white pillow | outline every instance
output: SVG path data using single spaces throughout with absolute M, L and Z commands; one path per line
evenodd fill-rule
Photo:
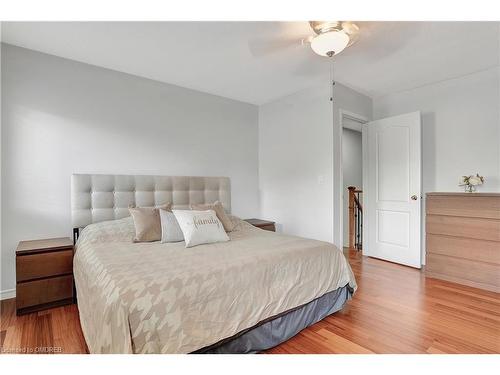
M 186 243 L 186 247 L 192 247 L 201 244 L 230 241 L 220 220 L 218 219 L 214 210 L 201 211 L 193 210 L 172 210 L 182 231 Z
M 184 241 L 183 233 L 179 225 L 175 216 L 172 212 L 162 209 L 160 209 L 161 233 L 161 243 L 177 242 Z

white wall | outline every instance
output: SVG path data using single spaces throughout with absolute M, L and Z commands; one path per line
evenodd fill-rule
M 227 176 L 231 178 L 233 213 L 243 217 L 259 216 L 258 179 L 258 110 L 255 106 L 60 58 L 8 45 L 2 45 L 2 195 L 3 203 L 2 212 L 1 291 L 15 288 L 15 248 L 19 240 L 71 235 L 70 206 L 70 177 L 72 173 L 152 174 L 172 175 Z
M 277 222 L 279 231 L 290 234 L 332 242 L 340 245 L 335 239 L 333 225 L 338 215 L 334 214 L 334 181 L 338 180 L 334 175 L 334 148 L 340 149 L 339 137 L 335 138 L 330 97 L 330 87 L 326 86 L 305 90 L 259 107 L 259 178 L 261 198 L 261 212 L 263 217 Z M 336 120 L 340 109 L 351 111 L 367 117 L 371 117 L 372 104 L 371 99 L 341 85 L 337 84 L 335 91 L 336 104 L 335 108 Z M 341 209 L 339 200 L 337 211 Z
M 361 132 L 349 129 L 344 127 L 342 134 L 342 161 L 343 183 L 343 243 L 346 248 L 349 244 L 349 219 L 348 211 L 349 207 L 349 196 L 347 188 L 350 186 L 354 186 L 362 190 L 362 137 Z
M 485 177 L 486 183 L 477 191 L 490 192 L 500 192 L 500 151 L 499 70 L 496 68 L 383 97 L 374 99 L 374 118 L 377 119 L 418 110 L 422 111 L 423 175 L 423 192 L 440 191 L 464 191 L 458 184 L 459 177 L 465 174 L 479 173 Z

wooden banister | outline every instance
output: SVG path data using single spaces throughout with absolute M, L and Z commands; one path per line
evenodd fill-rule
M 360 223 L 362 212 L 362 206 L 359 200 L 359 195 L 363 191 L 358 189 L 354 186 L 348 186 L 349 198 L 349 206 L 348 204 L 349 212 L 349 248 L 353 249 L 360 248 L 361 244 L 359 240 L 361 227 Z M 358 237 L 358 241 L 356 240 Z

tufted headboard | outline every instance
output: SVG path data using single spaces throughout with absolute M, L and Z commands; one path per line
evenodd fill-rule
M 71 180 L 71 207 L 73 228 L 82 228 L 89 224 L 107 220 L 117 219 L 129 216 L 128 205 L 144 206 L 144 207 L 160 205 L 171 201 L 173 208 L 189 208 L 189 204 L 210 203 L 220 200 L 227 212 L 230 213 L 231 203 L 230 181 L 228 177 L 204 177 L 170 176 L 126 175 L 73 174 Z

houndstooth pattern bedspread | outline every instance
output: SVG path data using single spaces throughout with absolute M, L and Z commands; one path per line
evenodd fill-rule
M 355 291 L 356 283 L 349 265 L 341 251 L 331 244 L 319 241 L 283 235 L 258 229 L 235 217 L 236 230 L 229 234 L 231 241 L 185 248 L 183 243 L 133 243 L 134 229 L 132 218 L 90 224 L 83 230 L 76 247 L 74 270 L 81 324 L 90 353 L 188 353 L 217 342 L 255 325 L 261 321 L 304 304 L 347 284 Z

